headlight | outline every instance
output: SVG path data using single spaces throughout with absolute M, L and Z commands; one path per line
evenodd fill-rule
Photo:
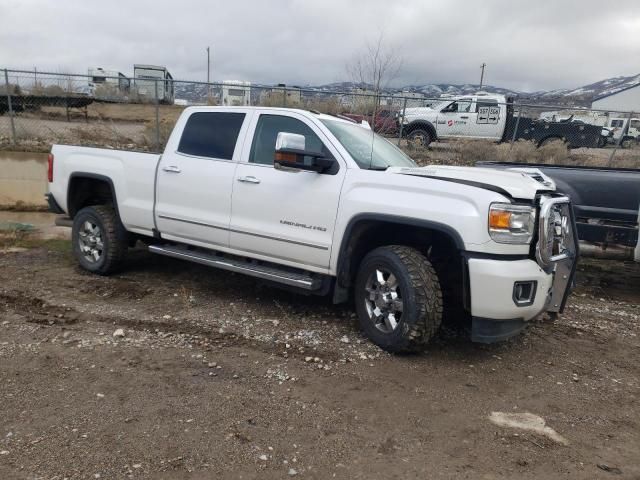
M 533 207 L 521 205 L 516 205 L 505 203 L 495 203 L 490 206 L 488 227 L 491 238 L 498 243 L 519 244 L 527 244 L 531 242 L 533 235 L 535 223 L 535 211 Z

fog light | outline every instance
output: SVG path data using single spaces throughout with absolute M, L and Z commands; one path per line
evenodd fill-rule
M 514 283 L 513 296 L 514 303 L 519 307 L 532 305 L 534 303 L 537 287 L 537 281 L 520 281 Z

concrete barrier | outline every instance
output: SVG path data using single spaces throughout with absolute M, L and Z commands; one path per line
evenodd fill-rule
M 44 196 L 47 190 L 47 153 L 18 152 L 0 151 L 0 205 L 7 206 L 22 204 L 37 206 L 41 206 L 46 204 Z

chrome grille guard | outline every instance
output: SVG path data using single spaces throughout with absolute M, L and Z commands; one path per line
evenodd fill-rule
M 574 214 L 569 198 L 565 196 L 555 196 L 545 195 L 540 198 L 540 210 L 538 224 L 538 240 L 536 246 L 536 259 L 541 268 L 548 273 L 553 273 L 554 278 L 550 293 L 547 300 L 546 310 L 553 313 L 561 313 L 564 308 L 575 274 L 579 251 L 577 233 Z

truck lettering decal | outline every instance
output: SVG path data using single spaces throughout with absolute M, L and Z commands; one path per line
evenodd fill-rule
M 328 230 L 324 227 L 320 226 L 309 225 L 297 222 L 290 221 L 286 220 L 280 220 L 280 224 L 312 230 L 325 232 Z

